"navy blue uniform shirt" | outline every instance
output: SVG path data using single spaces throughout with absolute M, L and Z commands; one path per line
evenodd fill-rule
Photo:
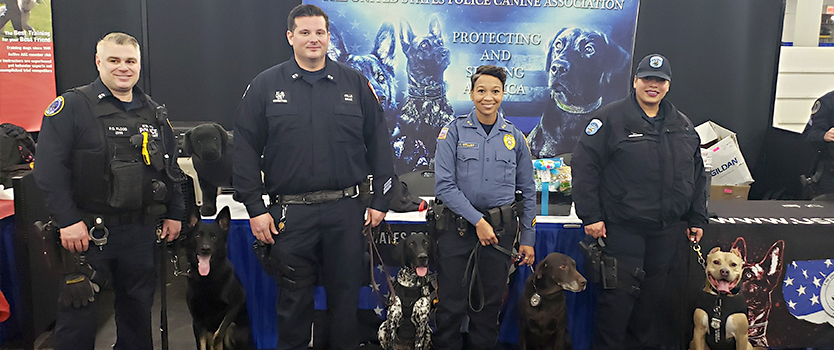
M 707 224 L 706 207 L 706 176 L 700 150 L 700 140 L 690 120 L 665 99 L 661 101 L 659 114 L 666 118 L 658 130 L 642 117 L 644 113 L 631 93 L 629 97 L 609 104 L 596 111 L 577 144 L 572 157 L 573 197 L 577 214 L 585 225 L 602 221 L 618 224 L 629 224 L 654 229 L 668 227 L 680 221 L 687 221 L 690 227 L 702 228 Z
M 834 143 L 824 141 L 824 134 L 834 126 L 834 91 L 831 91 L 816 100 L 812 108 L 812 114 L 803 132 L 803 136 L 806 142 L 810 143 L 815 147 L 823 152 L 822 157 L 826 159 L 834 158 Z
M 74 200 L 71 183 L 73 176 L 84 176 L 72 173 L 72 154 L 74 150 L 102 150 L 105 144 L 103 127 L 94 117 L 89 105 L 81 92 L 70 90 L 59 97 L 54 104 L 61 100 L 62 105 L 53 116 L 44 115 L 38 139 L 36 162 L 34 170 L 35 179 L 44 196 L 47 207 L 60 227 L 66 227 L 82 220 L 78 205 Z M 173 193 L 167 206 L 168 210 L 164 217 L 168 219 L 183 220 L 185 209 L 180 187 L 172 186 L 167 190 Z M 125 103 L 114 97 L 99 77 L 91 84 L 100 104 L 111 104 L 121 110 L 125 110 Z M 134 100 L 129 105 L 134 108 L 156 108 L 137 85 L 133 89 Z M 166 152 L 172 160 L 177 158 L 176 139 L 164 139 Z M 159 128 L 170 129 L 160 134 L 174 135 L 169 123 L 163 123 Z M 91 177 L 88 181 L 102 181 Z
M 532 159 L 523 133 L 503 117 L 503 111 L 499 110 L 497 118 L 492 131 L 487 135 L 478 120 L 474 109 L 467 115 L 459 116 L 439 132 L 435 160 L 436 197 L 441 199 L 448 208 L 474 225 L 484 216 L 478 211 L 513 203 L 516 190 L 521 190 L 523 198 L 523 212 L 519 213 L 520 219 L 520 244 L 531 246 L 535 245 L 535 231 L 534 224 L 536 205 Z
M 374 194 L 370 207 L 383 212 L 388 210 L 393 169 L 393 152 L 382 109 L 368 81 L 359 71 L 327 58 L 322 78 L 312 84 L 303 78 L 306 73 L 292 59 L 267 69 L 254 78 L 244 94 L 236 112 L 233 180 L 236 193 L 236 200 L 244 204 L 251 218 L 268 212 L 261 198 L 264 190 L 271 196 L 303 193 L 322 190 L 340 190 L 357 184 L 369 174 L 374 176 L 373 186 Z M 265 174 L 261 181 L 261 170 Z

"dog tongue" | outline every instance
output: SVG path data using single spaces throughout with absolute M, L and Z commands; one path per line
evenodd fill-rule
M 728 293 L 729 295 L 730 291 L 730 282 L 722 280 L 721 279 L 716 287 L 716 288 L 718 292 Z
M 201 276 L 206 276 L 209 274 L 210 270 L 210 260 L 211 256 L 205 256 L 199 255 L 197 256 L 198 262 L 198 271 Z
M 415 270 L 416 274 L 421 277 L 423 277 L 427 274 L 428 270 L 428 268 L 426 267 L 416 267 Z

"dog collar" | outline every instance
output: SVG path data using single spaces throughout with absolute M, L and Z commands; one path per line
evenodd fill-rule
M 430 99 L 436 99 L 445 96 L 445 85 L 441 83 L 440 85 L 435 84 L 422 86 L 423 87 L 412 84 L 409 84 L 408 93 L 409 97 L 417 98 Z
M 591 112 L 597 109 L 601 106 L 602 98 L 603 97 L 599 97 L 596 101 L 589 104 L 583 106 L 579 106 L 566 104 L 560 101 L 556 96 L 552 96 L 558 107 L 562 110 L 568 113 L 575 114 L 586 114 Z

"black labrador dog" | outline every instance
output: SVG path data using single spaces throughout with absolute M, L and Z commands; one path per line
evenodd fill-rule
M 603 104 L 603 95 L 605 88 L 611 80 L 611 76 L 625 68 L 629 61 L 630 55 L 618 45 L 610 40 L 606 34 L 596 30 L 567 27 L 560 30 L 551 40 L 548 46 L 544 69 L 548 74 L 548 86 L 552 103 L 548 103 L 540 121 L 528 135 L 528 140 L 533 158 L 547 158 L 572 151 L 578 141 L 580 134 L 589 122 L 589 115 Z
M 429 315 L 432 304 L 434 289 L 432 285 L 435 276 L 429 273 L 428 267 L 431 257 L 434 253 L 434 243 L 426 234 L 413 234 L 397 243 L 392 255 L 402 266 L 393 285 L 394 291 L 391 295 L 387 312 L 387 319 L 379 326 L 378 337 L 382 348 L 400 350 L 410 349 L 427 350 L 431 348 L 431 330 L 429 326 Z
M 210 216 L 216 214 L 216 199 L 218 187 L 232 187 L 232 173 L 233 159 L 230 154 L 233 149 L 233 139 L 221 125 L 214 123 L 198 125 L 185 133 L 182 147 L 185 154 L 191 154 L 193 166 L 198 176 L 198 181 L 202 194 L 202 200 L 203 204 L 200 209 L 200 213 L 205 216 Z
M 576 269 L 576 262 L 568 256 L 560 253 L 551 253 L 538 263 L 533 274 L 526 281 L 522 295 L 518 303 L 518 311 L 520 320 L 519 337 L 519 349 L 553 350 L 572 349 L 572 343 L 567 326 L 567 312 L 566 299 L 563 291 L 581 292 L 586 286 L 586 280 Z
M 190 213 L 184 249 L 191 267 L 189 272 L 186 296 L 187 306 L 191 315 L 198 350 L 237 349 L 250 349 L 249 344 L 251 330 L 245 299 L 245 291 L 235 273 L 231 261 L 227 258 L 226 241 L 230 225 L 230 208 L 224 206 L 213 223 L 204 223 L 195 209 Z

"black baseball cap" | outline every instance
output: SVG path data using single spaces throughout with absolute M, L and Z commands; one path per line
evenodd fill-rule
M 671 81 L 671 68 L 669 60 L 661 54 L 649 54 L 641 60 L 637 68 L 635 75 L 637 78 L 652 77 L 656 77 Z

